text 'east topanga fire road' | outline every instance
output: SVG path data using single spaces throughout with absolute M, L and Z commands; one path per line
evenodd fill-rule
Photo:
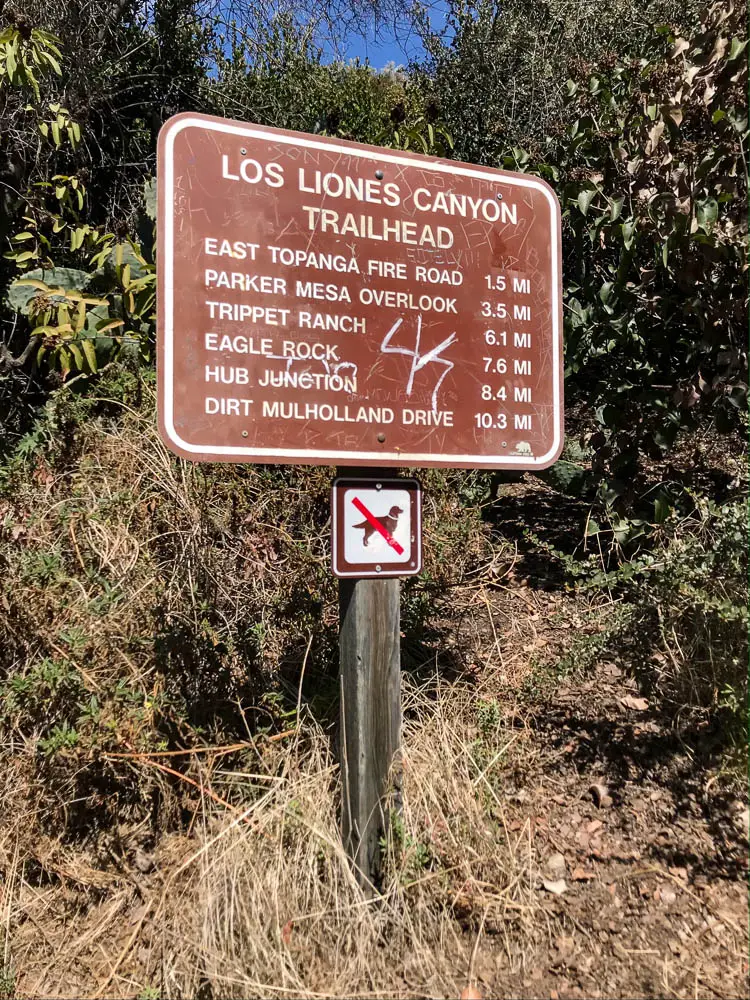
M 351 465 L 540 468 L 555 462 L 563 446 L 560 221 L 558 202 L 548 185 L 534 177 L 186 113 L 169 120 L 160 133 L 158 162 L 159 412 L 161 434 L 173 450 L 190 459 Z

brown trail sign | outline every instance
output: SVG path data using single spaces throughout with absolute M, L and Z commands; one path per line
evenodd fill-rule
M 188 113 L 169 120 L 160 132 L 158 154 L 158 411 L 160 432 L 171 450 L 191 460 L 346 465 L 357 489 L 351 496 L 341 480 L 340 546 L 334 546 L 334 564 L 340 583 L 341 729 L 344 839 L 362 885 L 370 891 L 376 874 L 378 837 L 386 825 L 386 792 L 400 737 L 398 576 L 420 572 L 421 550 L 418 484 L 403 479 L 389 484 L 389 505 L 368 507 L 367 480 L 379 479 L 385 491 L 389 468 L 409 466 L 541 469 L 555 462 L 562 449 L 562 328 L 560 211 L 553 191 L 536 177 Z M 392 579 L 363 579 L 377 573 Z
M 402 466 L 543 468 L 556 460 L 562 447 L 562 381 L 559 206 L 550 188 L 538 178 L 186 113 L 168 121 L 159 138 L 159 421 L 165 440 L 179 455 L 196 460 Z

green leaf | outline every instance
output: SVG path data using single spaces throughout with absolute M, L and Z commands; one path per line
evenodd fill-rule
M 729 54 L 727 58 L 728 63 L 734 61 L 744 50 L 748 44 L 748 40 L 741 41 L 738 37 L 733 38 Z
M 668 500 L 662 496 L 658 496 L 654 503 L 654 519 L 656 524 L 663 524 L 668 518 L 670 510 L 670 506 Z
M 152 178 L 144 182 L 144 201 L 145 213 L 151 220 L 155 221 L 157 216 L 157 187 L 156 180 Z
M 82 347 L 92 373 L 97 371 L 97 364 L 96 351 L 92 340 L 88 339 L 81 340 Z
M 710 233 L 717 221 L 719 209 L 718 203 L 715 198 L 710 197 L 696 204 L 696 218 L 700 227 L 704 229 L 705 232 Z
M 105 259 L 96 271 L 98 275 L 109 281 L 115 278 L 120 281 L 123 266 L 127 264 L 130 268 L 129 275 L 131 281 L 137 281 L 154 272 L 154 266 L 149 264 L 127 243 L 120 243 L 105 252 Z
M 587 537 L 595 535 L 601 532 L 601 528 L 599 524 L 593 519 L 589 518 L 586 525 L 586 535 Z
M 622 228 L 623 243 L 627 251 L 631 249 L 633 245 L 636 226 L 636 221 L 633 219 L 623 223 Z
M 610 218 L 612 222 L 617 221 L 621 214 L 624 201 L 624 196 L 619 196 L 610 199 Z
M 83 370 L 84 366 L 83 361 L 83 356 L 78 344 L 75 342 L 69 342 L 67 345 L 74 359 L 79 370 Z
M 58 76 L 61 76 L 62 74 L 61 68 L 59 63 L 55 57 L 48 51 L 43 52 L 43 56 Z
M 12 43 L 6 46 L 6 66 L 8 75 L 11 80 L 13 80 L 17 68 L 17 64 L 15 48 L 15 44 Z
M 592 202 L 597 193 L 596 188 L 592 190 L 584 190 L 578 193 L 577 202 L 581 212 L 585 216 L 587 215 Z
M 631 529 L 631 523 L 626 519 L 622 519 L 615 525 L 613 525 L 613 532 L 615 540 L 620 544 L 624 544 L 628 539 Z
M 119 326 L 124 326 L 124 321 L 120 319 L 109 320 L 105 319 L 96 324 L 96 332 L 102 334 Z

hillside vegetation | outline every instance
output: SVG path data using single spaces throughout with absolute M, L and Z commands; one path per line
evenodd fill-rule
M 416 65 L 382 69 L 324 58 L 357 5 L 315 13 L 248 5 L 235 15 L 188 0 L 6 4 L 0 10 L 0 327 L 0 909 L 3 933 L 0 997 L 456 996 L 471 981 L 489 996 L 738 996 L 746 989 L 747 493 L 747 140 L 745 6 L 732 4 L 450 0 L 447 37 L 397 4 L 372 7 L 422 34 L 425 57 Z M 164 119 L 188 109 L 540 174 L 554 186 L 563 207 L 567 437 L 563 460 L 540 476 L 419 470 L 425 490 L 425 572 L 401 586 L 405 718 L 403 808 L 385 842 L 380 901 L 366 901 L 351 876 L 337 831 L 337 593 L 330 569 L 330 468 L 194 465 L 174 458 L 157 436 L 155 414 L 155 141 Z M 565 864 L 566 894 L 548 889 L 560 881 L 559 855 Z

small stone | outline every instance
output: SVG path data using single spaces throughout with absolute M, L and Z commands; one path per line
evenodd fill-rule
M 546 891 L 556 895 L 561 895 L 567 891 L 568 887 L 566 881 L 562 878 L 557 880 L 543 880 L 543 886 Z
M 669 887 L 665 887 L 660 890 L 661 901 L 666 905 L 671 905 L 676 901 L 677 895 L 675 891 Z
M 602 809 L 610 807 L 613 801 L 609 793 L 609 789 L 605 784 L 599 783 L 595 783 L 589 789 L 596 807 Z
M 635 697 L 630 694 L 620 698 L 620 703 L 625 707 L 635 711 L 646 711 L 649 706 L 647 699 Z
M 551 879 L 561 879 L 565 876 L 567 868 L 565 857 L 560 853 L 554 853 L 547 858 L 546 865 L 546 870 Z

